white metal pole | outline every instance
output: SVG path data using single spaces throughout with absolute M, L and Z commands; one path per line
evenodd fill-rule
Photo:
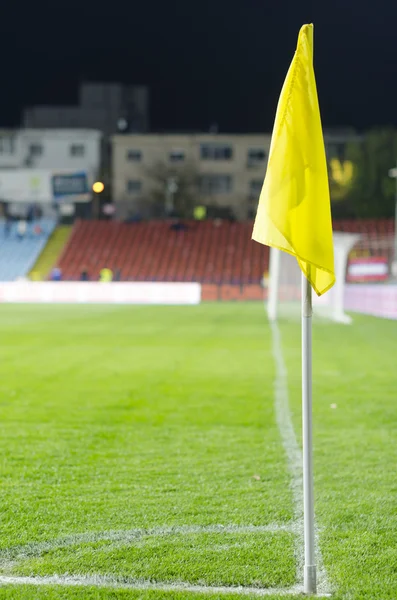
M 396 265 L 397 261 L 397 172 L 395 175 L 395 184 L 396 182 L 395 191 L 395 225 L 394 244 L 394 255 L 393 260 Z M 394 273 L 394 275 L 397 275 L 397 273 Z
M 314 508 L 313 475 L 312 436 L 312 291 L 311 286 L 306 277 L 302 274 L 302 423 L 303 445 L 303 484 L 304 506 L 304 544 L 305 548 L 304 581 L 304 593 L 309 594 L 316 594 L 316 589 L 315 541 L 314 526 Z
M 394 242 L 394 253 L 392 263 L 392 273 L 393 277 L 397 277 L 397 166 L 391 169 L 390 169 L 388 173 L 391 178 L 395 178 L 395 184 L 396 182 L 395 191 L 395 212 L 394 219 L 395 223 Z

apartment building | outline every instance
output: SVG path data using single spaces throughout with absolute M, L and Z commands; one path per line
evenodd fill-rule
M 65 129 L 19 129 L 0 131 L 0 202 L 8 202 L 10 211 L 24 210 L 26 205 L 32 202 L 44 203 L 48 207 L 57 204 L 72 214 L 77 210 L 76 204 L 88 204 L 92 198 L 92 184 L 100 174 L 102 133 L 100 131 L 79 129 L 75 130 Z
M 262 134 L 223 135 L 219 134 L 147 134 L 145 135 L 117 135 L 112 137 L 112 190 L 118 216 L 123 218 L 138 211 L 150 217 L 151 200 L 154 187 L 159 185 L 155 178 L 156 169 L 168 174 L 170 182 L 177 186 L 179 177 L 187 170 L 195 174 L 196 188 L 196 204 L 209 207 L 230 208 L 234 216 L 240 220 L 254 215 L 265 173 L 270 145 L 270 135 Z M 164 189 L 164 198 L 168 190 Z
M 18 129 L 14 130 L 0 130 L 0 169 L 30 168 L 45 169 L 73 169 L 84 170 L 96 177 L 100 165 L 101 153 L 101 144 L 102 132 L 93 130 L 49 129 Z

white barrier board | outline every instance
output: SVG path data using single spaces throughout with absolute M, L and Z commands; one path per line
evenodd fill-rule
M 110 283 L 90 282 L 41 282 L 20 281 L 0 283 L 0 303 L 96 303 L 113 304 L 168 305 L 199 304 L 201 300 L 201 285 L 197 283 L 178 283 L 114 282 Z

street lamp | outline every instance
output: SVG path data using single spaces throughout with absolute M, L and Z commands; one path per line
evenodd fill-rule
M 100 213 L 100 203 L 99 198 L 100 194 L 104 191 L 104 186 L 103 182 L 99 181 L 93 182 L 92 189 L 95 194 L 95 217 L 99 219 Z
M 392 275 L 397 277 L 397 166 L 388 171 L 389 177 L 394 178 L 396 183 L 395 194 L 395 221 L 394 244 L 394 254 L 392 264 Z
M 93 184 L 92 188 L 95 193 L 100 193 L 104 191 L 104 186 L 103 182 L 99 181 L 97 181 Z

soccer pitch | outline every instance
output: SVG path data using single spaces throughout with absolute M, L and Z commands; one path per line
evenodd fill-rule
M 216 304 L 193 307 L 27 306 L 2 305 L 0 313 L 1 475 L 0 598 L 31 599 L 174 599 L 255 597 L 263 587 L 271 591 L 265 597 L 274 599 L 299 592 L 303 546 L 301 537 L 300 442 L 300 323 L 281 322 L 278 329 L 270 329 L 261 304 Z M 313 335 L 314 448 L 316 516 L 321 554 L 321 584 L 335 599 L 397 599 L 397 407 L 397 322 L 355 316 L 352 327 L 317 321 Z

